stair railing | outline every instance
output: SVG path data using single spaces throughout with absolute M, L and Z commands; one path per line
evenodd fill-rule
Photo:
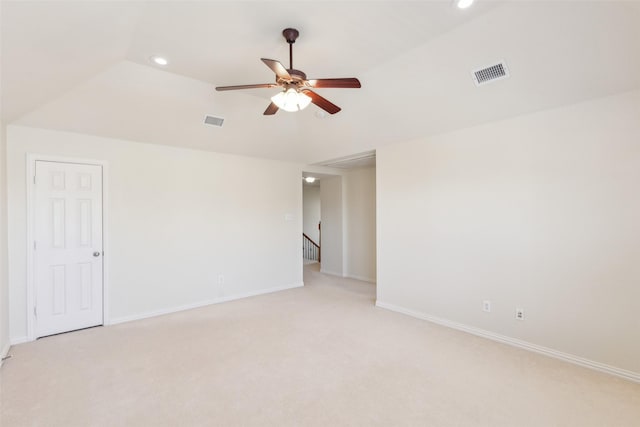
M 307 235 L 303 232 L 303 258 L 310 260 L 314 260 L 320 262 L 321 257 L 321 253 L 320 246 L 316 243 Z

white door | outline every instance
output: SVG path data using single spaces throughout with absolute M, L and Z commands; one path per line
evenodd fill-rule
M 34 250 L 35 313 L 36 337 L 49 335 L 103 324 L 102 172 L 102 166 L 94 165 L 41 161 L 36 161 L 34 196 L 34 229 L 35 233 Z

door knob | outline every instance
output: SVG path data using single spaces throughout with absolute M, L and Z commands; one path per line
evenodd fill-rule
M 97 251 L 93 253 L 94 258 L 95 257 L 99 257 L 100 256 L 100 252 L 97 252 Z

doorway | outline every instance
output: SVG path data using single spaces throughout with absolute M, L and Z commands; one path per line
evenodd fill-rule
M 377 267 L 376 262 L 376 172 L 374 159 L 369 159 L 367 164 L 358 163 L 354 167 L 342 170 L 337 174 L 314 174 L 319 185 L 319 196 L 317 200 L 319 217 L 309 218 L 309 202 L 313 200 L 309 193 L 315 192 L 307 183 L 303 183 L 303 231 L 308 234 L 316 230 L 317 225 L 321 221 L 321 261 L 319 272 L 341 277 L 346 277 L 368 282 L 375 283 Z M 307 177 L 309 172 L 302 175 Z
M 310 174 L 306 174 L 303 178 L 303 260 L 304 264 L 320 263 L 322 258 L 321 243 L 321 209 L 320 186 L 320 179 Z

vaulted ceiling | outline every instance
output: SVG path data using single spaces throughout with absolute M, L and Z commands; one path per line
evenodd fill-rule
M 638 1 L 529 1 L 495 2 L 479 0 L 470 9 L 460 10 L 447 1 L 340 1 L 253 2 L 185 1 L 132 2 L 126 1 L 3 1 L 1 22 L 2 122 L 139 141 L 309 163 L 371 150 L 383 145 L 444 132 L 640 88 L 640 7 Z M 214 86 L 272 82 L 274 74 L 258 60 L 262 57 L 288 62 L 288 47 L 280 33 L 284 27 L 296 27 L 301 34 L 294 46 L 294 66 L 312 78 L 359 77 L 363 89 L 321 89 L 317 91 L 344 109 L 334 116 L 320 117 L 314 105 L 299 113 L 278 112 L 274 117 L 261 115 L 276 89 L 216 92 Z M 511 78 L 476 88 L 470 70 L 505 59 Z M 225 118 L 223 128 L 203 125 L 206 114 Z M 162 55 L 171 62 L 163 68 L 148 61 L 152 55 Z

